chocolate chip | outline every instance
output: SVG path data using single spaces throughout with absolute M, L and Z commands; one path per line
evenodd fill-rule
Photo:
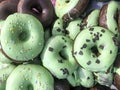
M 105 48 L 103 47 L 105 46 L 101 45 L 98 47 L 103 50 Z
M 90 65 L 91 63 L 91 61 L 89 61 L 88 60 L 87 65 Z
M 90 28 L 89 31 L 93 31 L 94 29 L 95 28 Z
M 81 51 L 78 53 L 81 55 L 83 55 L 83 52 Z
M 110 50 L 110 54 L 112 54 L 112 50 Z
M 49 51 L 53 52 L 51 51 L 55 50 L 51 47 L 49 47 Z
M 103 29 L 100 31 L 103 33 L 105 33 L 105 30 Z
M 67 68 L 62 68 L 60 69 L 63 73 L 63 76 L 65 74 L 69 75 L 69 72 Z
M 91 79 L 89 78 L 91 77 L 87 77 L 87 80 Z
M 63 63 L 63 60 L 61 59 L 58 60 L 59 63 Z
M 115 36 L 112 38 L 115 45 L 118 46 L 119 46 L 119 43 L 116 37 Z
M 66 48 L 68 46 L 64 45 L 63 48 Z
M 86 42 L 90 42 L 90 40 L 88 39 L 86 39 Z
M 102 37 L 102 34 L 100 34 L 100 37 Z
M 115 30 L 116 31 L 119 29 L 116 27 Z
M 87 44 L 83 44 L 83 46 L 81 47 L 86 48 L 87 46 Z
M 57 28 L 57 31 L 60 32 L 62 30 L 59 28 Z
M 99 64 L 100 62 L 99 58 L 98 60 L 97 58 L 96 63 Z

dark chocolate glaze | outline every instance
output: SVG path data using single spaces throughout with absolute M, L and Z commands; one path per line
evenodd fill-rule
M 75 19 L 79 17 L 85 10 L 86 9 L 89 2 L 89 0 L 79 0 L 76 6 L 68 12 L 68 13 L 63 16 L 63 20 L 66 22 L 68 22 L 72 20 L 70 19 Z
M 2 0 L 2 2 L 0 4 L 0 18 L 1 20 L 5 20 L 9 15 L 17 12 L 17 7 L 19 0 Z
M 55 11 L 51 1 L 49 0 L 20 0 L 19 4 L 18 5 L 18 11 L 19 13 L 23 13 L 30 14 L 34 16 L 39 20 L 40 20 L 40 21 L 43 25 L 45 27 L 49 26 L 53 21 L 55 17 Z

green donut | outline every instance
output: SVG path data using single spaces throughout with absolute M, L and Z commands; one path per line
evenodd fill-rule
M 103 85 L 109 87 L 113 84 L 113 74 L 112 70 L 113 68 L 111 66 L 110 70 L 109 70 L 106 72 L 94 72 L 95 78 L 96 76 L 95 81 L 96 81 L 101 85 Z
M 111 31 L 115 34 L 117 35 L 118 39 L 120 39 L 120 33 L 119 28 L 120 28 L 118 24 L 119 20 L 115 20 L 119 18 L 118 15 L 118 14 L 120 10 L 120 6 L 118 2 L 116 1 L 110 1 L 109 3 L 104 5 L 100 12 L 99 22 L 99 26 L 101 26 L 105 28 L 106 28 Z
M 60 79 L 64 79 L 65 78 L 69 75 L 72 74 L 77 67 L 78 65 L 75 60 L 72 54 L 72 50 L 73 40 L 72 40 L 69 38 L 62 35 L 58 35 L 51 37 L 46 44 L 42 53 L 41 57 L 44 68 L 45 67 L 56 77 Z
M 24 14 L 14 13 L 16 14 L 13 14 L 7 17 L 7 18 L 4 23 L 4 26 L 2 27 L 1 34 L 1 44 L 3 52 L 10 58 L 15 61 L 27 61 L 32 59 L 36 57 L 41 51 L 43 47 L 44 41 L 44 33 L 42 24 L 34 17 L 32 15 Z
M 62 19 L 57 19 L 54 23 L 52 30 L 52 34 L 53 36 L 56 35 L 65 35 L 64 23 Z
M 73 41 L 76 36 L 80 31 L 80 26 L 82 19 L 78 18 L 79 19 L 76 19 L 70 22 L 66 29 L 67 33 L 68 31 L 68 35 L 72 40 L 73 38 Z
M 98 26 L 98 22 L 100 10 L 98 9 L 94 9 L 96 10 L 91 11 L 89 15 L 88 13 L 88 16 L 84 18 L 81 24 L 80 25 L 81 29 L 90 28 L 88 27 Z
M 82 31 L 79 33 L 74 41 L 74 56 L 80 65 L 84 68 L 91 71 L 107 71 L 108 69 L 113 63 L 116 57 L 118 50 L 118 44 L 116 38 L 116 37 L 113 33 L 108 30 L 104 28 L 100 27 L 96 26 L 98 27 L 87 28 Z M 93 47 L 96 47 L 98 52 L 93 52 Z
M 22 64 L 24 65 L 20 65 L 15 68 L 8 78 L 6 82 L 6 90 L 54 90 L 54 81 L 52 76 L 48 71 L 48 70 L 39 65 L 29 64 Z
M 0 90 L 5 90 L 6 84 L 6 82 L 9 76 L 15 68 L 17 66 L 10 64 L 6 64 L 0 63 Z M 14 85 L 14 84 L 13 83 L 13 85 Z
M 95 84 L 94 77 L 92 72 L 81 67 L 80 67 L 78 68 L 77 68 L 75 72 L 70 76 L 67 78 L 68 82 L 74 87 L 82 85 L 84 87 L 89 88 L 94 86 Z
M 75 7 L 75 4 L 76 6 L 79 1 L 80 0 L 56 0 L 55 11 L 57 16 L 62 19 L 62 17 L 72 9 Z

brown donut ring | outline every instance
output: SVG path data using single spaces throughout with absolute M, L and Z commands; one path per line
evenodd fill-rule
M 54 8 L 51 1 L 49 0 L 20 0 L 19 4 L 18 5 L 18 12 L 21 13 L 25 13 L 30 14 L 34 16 L 38 19 L 40 20 L 44 27 L 49 26 L 52 22 L 54 20 L 55 14 Z
M 0 18 L 1 20 L 5 20 L 8 15 L 9 17 L 9 15 L 14 13 L 17 12 L 17 7 L 19 0 L 2 0 L 0 4 Z
M 70 21 L 72 17 L 73 20 L 74 19 L 78 18 L 84 11 L 86 8 L 89 2 L 89 0 L 79 0 L 76 6 L 72 9 L 66 14 L 63 16 L 63 20 L 66 22 Z
M 107 23 L 107 11 L 109 7 L 108 8 L 109 3 L 105 4 L 104 4 L 100 10 L 99 19 L 98 23 L 99 21 L 99 26 L 109 29 L 109 27 Z M 116 22 L 118 26 L 119 29 L 120 27 L 120 10 L 117 9 L 116 12 L 112 12 L 114 13 L 114 16 L 113 17 Z M 111 16 L 111 18 L 112 18 L 112 17 Z

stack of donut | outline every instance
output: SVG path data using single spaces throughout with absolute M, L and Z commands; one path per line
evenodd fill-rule
M 120 90 L 120 47 L 120 6 L 119 2 L 114 0 L 92 0 L 94 1 L 88 0 L 0 0 L 0 90 L 114 90 Z M 90 5 L 95 4 L 95 9 Z M 97 9 L 96 5 L 101 5 Z

